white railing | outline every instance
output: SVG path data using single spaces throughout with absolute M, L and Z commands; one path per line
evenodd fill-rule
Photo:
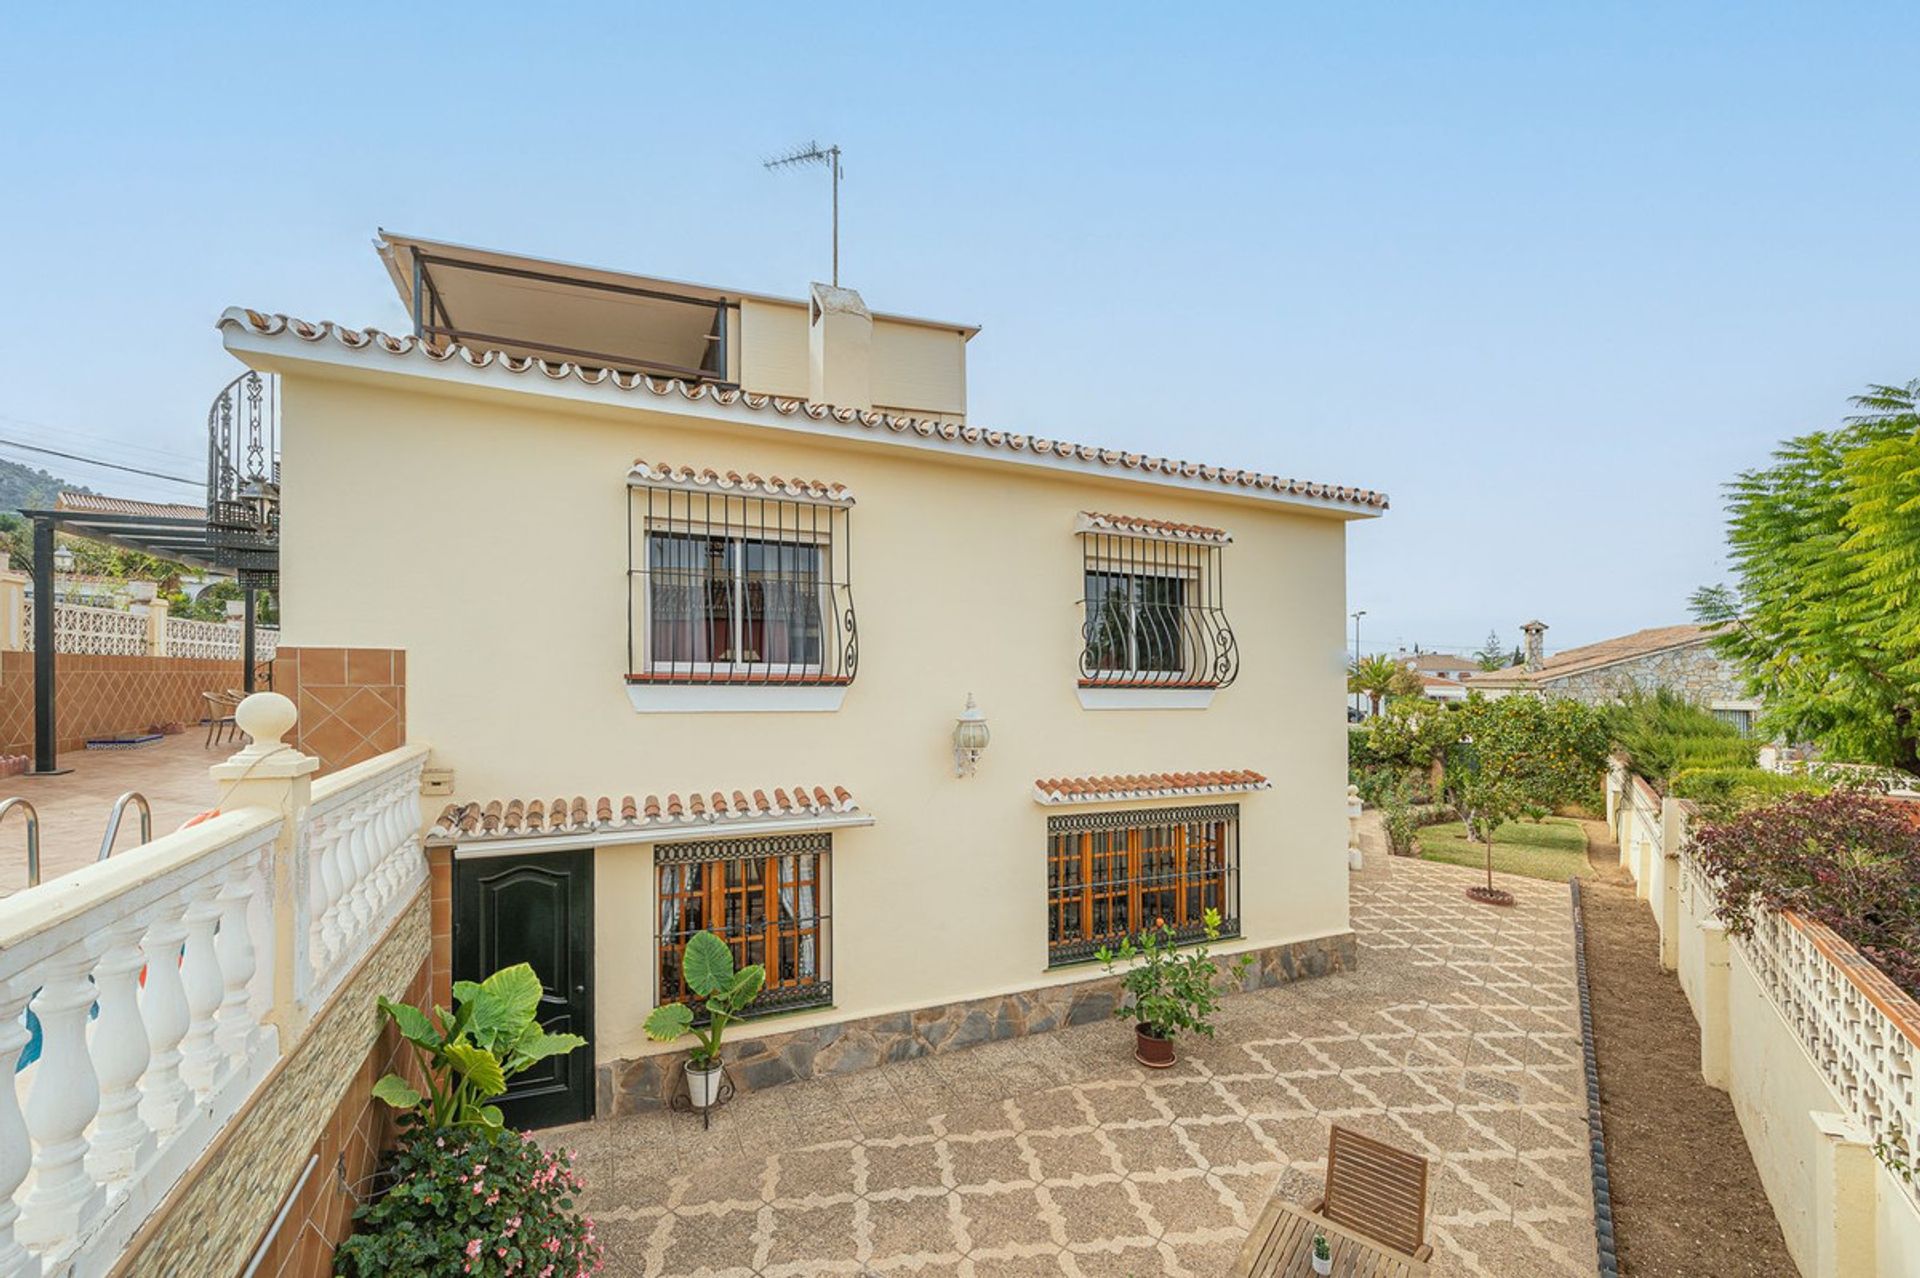
M 139 656 L 148 654 L 148 621 L 143 613 L 57 602 L 54 610 L 55 652 L 79 655 Z M 24 600 L 24 646 L 30 650 L 34 645 L 33 600 Z
M 296 993 L 305 1002 L 318 1003 L 330 995 L 351 963 L 341 961 L 362 936 L 381 935 L 426 879 L 418 802 L 420 775 L 428 752 L 425 746 L 404 747 L 324 778 L 313 786 L 313 801 L 298 843 L 295 877 L 297 912 L 306 924 L 296 939 Z
M 260 1019 L 272 1000 L 271 946 L 257 947 L 258 913 L 268 908 L 263 866 L 283 823 L 278 813 L 250 810 L 229 814 L 0 901 L 0 1068 L 17 1086 L 0 1089 L 0 1274 L 28 1274 L 72 1264 L 77 1272 L 101 1272 L 277 1057 L 277 1040 Z M 36 1047 L 39 1057 L 21 1069 L 22 1051 Z
M 213 770 L 237 809 L 0 901 L 0 1074 L 16 1086 L 0 1089 L 0 1277 L 106 1273 L 150 1214 L 368 952 L 381 941 L 426 877 L 416 799 L 425 746 L 404 747 L 316 783 L 297 828 L 285 827 L 313 763 L 279 741 L 294 717 L 287 699 L 266 693 L 244 702 L 237 716 L 255 743 Z M 290 881 L 294 891 L 276 905 L 274 880 Z M 276 955 L 293 954 L 292 972 L 276 970 Z
M 166 653 L 171 657 L 208 659 L 241 660 L 244 654 L 244 626 L 169 616 L 166 622 Z M 256 627 L 256 661 L 272 660 L 277 649 L 278 632 L 276 628 Z
M 1794 1032 L 1827 1084 L 1874 1141 L 1911 1166 L 1920 1150 L 1920 1003 L 1915 1002 L 1841 937 L 1823 925 L 1791 914 L 1756 909 L 1752 932 L 1732 938 L 1772 1005 Z M 1718 905 L 1710 881 L 1683 852 L 1683 880 L 1709 910 Z M 1904 1181 L 1909 1195 L 1920 1203 L 1920 1186 Z

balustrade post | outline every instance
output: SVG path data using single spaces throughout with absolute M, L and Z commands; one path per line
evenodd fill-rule
M 316 966 L 329 964 L 343 949 L 343 935 L 339 922 L 340 904 L 344 894 L 344 881 L 339 864 L 340 836 L 337 820 L 330 814 L 307 822 L 302 834 L 307 840 L 314 895 L 309 909 L 316 916 L 312 926 L 315 947 L 313 961 Z
M 180 1048 L 192 1019 L 181 973 L 181 951 L 187 935 L 183 920 L 186 904 L 182 898 L 160 904 L 155 921 L 149 926 L 141 946 L 147 972 L 140 1006 L 150 1049 L 150 1061 L 143 1084 L 140 1115 L 163 1140 L 182 1125 L 193 1109 L 193 1097 L 181 1074 L 182 1056 Z
M 203 882 L 186 889 L 189 904 L 185 914 L 186 943 L 182 964 L 182 977 L 190 1015 L 188 1032 L 182 1043 L 181 1076 L 202 1099 L 210 1096 L 229 1071 L 215 1040 L 215 1018 L 224 994 L 215 938 L 223 910 L 217 899 L 219 884 Z
M 285 1051 L 305 1027 L 309 1013 L 298 995 L 303 976 L 295 968 L 304 948 L 299 936 L 311 925 L 314 906 L 311 882 L 296 882 L 300 865 L 299 844 L 311 799 L 311 778 L 320 762 L 282 741 L 298 719 L 294 704 L 283 695 L 268 692 L 249 695 L 235 712 L 236 721 L 252 743 L 209 771 L 222 791 L 222 808 L 260 807 L 281 813 L 284 822 L 268 853 L 265 878 L 273 923 L 273 952 L 263 960 L 273 977 L 273 997 L 268 1019 L 278 1035 L 278 1050 Z
M 101 1100 L 93 1146 L 88 1155 L 88 1170 L 103 1183 L 127 1178 L 155 1148 L 154 1134 L 139 1112 L 141 1093 L 139 1083 L 151 1060 L 151 1046 L 138 999 L 139 974 L 144 962 L 139 946 L 146 928 L 139 918 L 117 924 L 106 933 L 107 948 L 94 973 L 98 994 L 98 1015 L 93 1034 L 93 1059 L 100 1078 Z
M 1861 1124 L 1842 1114 L 1815 1112 L 1808 1114 L 1817 1134 L 1813 1171 L 1814 1187 L 1812 1207 L 1815 1235 L 1814 1278 L 1845 1278 L 1878 1273 L 1876 1210 L 1878 1164 L 1873 1152 L 1871 1135 Z
M 33 992 L 30 985 L 18 980 L 0 987 L 0 1074 L 9 1084 L 0 1088 L 0 1274 L 34 1278 L 40 1273 L 39 1262 L 16 1240 L 15 1231 L 20 1210 L 14 1198 L 32 1166 L 27 1126 L 21 1112 L 14 1081 L 20 1053 L 30 1040 L 24 1025 L 25 1010 Z
M 253 892 L 254 857 L 249 856 L 231 868 L 217 898 L 221 913 L 216 949 L 224 992 L 216 1016 L 216 1044 L 236 1068 L 244 1072 L 252 1052 L 254 1023 L 250 1007 L 250 986 L 257 966 L 250 929 L 249 909 Z
M 96 994 L 90 975 L 94 964 L 91 940 L 77 943 L 46 962 L 39 970 L 43 985 L 30 1004 L 42 1028 L 42 1054 L 36 1065 L 23 1117 L 34 1144 L 33 1185 L 22 1205 L 16 1232 L 21 1242 L 45 1252 L 74 1236 L 103 1203 L 105 1194 L 86 1169 L 87 1131 L 100 1106 L 100 1086 L 88 1045 L 86 1027 Z

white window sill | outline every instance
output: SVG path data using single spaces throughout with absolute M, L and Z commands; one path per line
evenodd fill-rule
M 1081 706 L 1088 710 L 1202 710 L 1209 707 L 1217 690 L 1213 687 L 1185 688 L 1174 687 L 1084 686 L 1076 687 Z
M 628 683 L 626 690 L 636 713 L 833 712 L 841 708 L 848 684 L 757 685 Z

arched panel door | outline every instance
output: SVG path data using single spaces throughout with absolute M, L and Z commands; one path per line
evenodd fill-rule
M 542 1127 L 589 1119 L 594 1113 L 594 1049 L 592 1043 L 592 853 L 587 851 L 460 859 L 455 862 L 452 939 L 454 979 L 478 981 L 502 968 L 526 962 L 542 980 L 543 994 L 538 1019 L 549 1032 L 582 1034 L 589 1044 L 566 1056 L 549 1058 L 513 1080 L 501 1104 L 507 1123 L 520 1127 Z

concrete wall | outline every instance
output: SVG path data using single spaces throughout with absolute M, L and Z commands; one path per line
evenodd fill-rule
M 872 401 L 876 408 L 935 418 L 963 420 L 966 412 L 966 337 L 957 330 L 905 323 L 876 315 L 872 333 Z M 744 298 L 740 306 L 739 336 L 740 344 L 739 379 L 743 387 L 756 392 L 806 399 L 809 392 L 809 339 L 807 306 Z
M 1702 1076 L 1728 1094 L 1793 1260 L 1808 1278 L 1907 1278 L 1920 1273 L 1920 1204 L 1873 1154 L 1868 1134 L 1850 1118 L 1852 1100 L 1831 1085 L 1802 1034 L 1782 1013 L 1742 944 L 1729 939 L 1702 884 L 1687 881 L 1681 857 L 1692 806 L 1670 798 L 1661 803 L 1660 837 L 1649 850 L 1634 834 L 1633 778 L 1617 767 L 1608 780 L 1608 807 L 1622 856 L 1660 925 L 1663 964 L 1675 971 L 1701 1025 Z
M 202 692 L 241 688 L 244 667 L 237 661 L 160 657 L 106 656 L 60 653 L 56 655 L 56 748 L 60 753 L 83 749 L 87 739 L 144 732 L 152 725 L 168 722 L 196 724 L 206 712 Z M 34 732 L 33 652 L 0 650 L 0 754 L 32 753 Z
M 1268 947 L 1348 932 L 1343 715 L 1344 520 L 1248 498 L 1066 475 L 859 440 L 818 437 L 475 388 L 462 395 L 414 393 L 401 378 L 322 379 L 292 367 L 283 379 L 283 635 L 289 645 L 405 649 L 408 732 L 432 742 L 460 800 L 844 784 L 878 824 L 836 834 L 832 872 L 834 1010 L 779 1020 L 781 1030 L 1056 983 L 1073 975 L 1045 966 L 1046 811 L 1032 800 L 1035 778 L 1065 775 L 1251 767 L 1274 779 L 1274 790 L 1242 797 L 1241 888 L 1244 948 Z M 838 713 L 636 714 L 626 694 L 629 469 L 635 459 L 825 479 L 853 488 L 852 567 L 860 634 L 860 671 Z M 1239 680 L 1203 710 L 1085 711 L 1076 696 L 1082 562 L 1073 517 L 1082 508 L 1225 526 L 1237 539 L 1224 550 L 1225 603 L 1242 651 Z M 636 843 L 596 854 L 599 1061 L 652 1051 L 639 1031 L 653 991 L 654 874 L 650 847 Z M 991 721 L 993 741 L 973 779 L 954 777 L 950 731 L 970 691 Z

